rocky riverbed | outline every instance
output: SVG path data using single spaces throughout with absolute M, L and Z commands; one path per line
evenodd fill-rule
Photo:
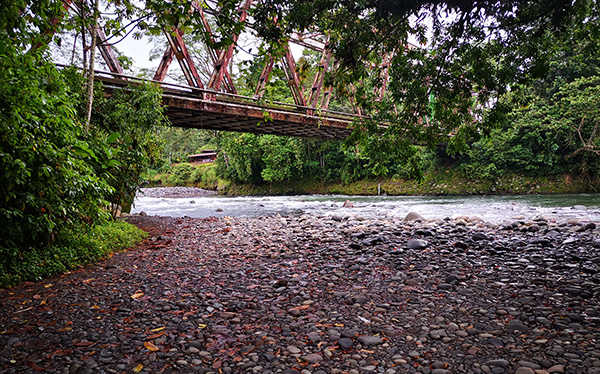
M 491 373 L 544 374 L 549 373 L 600 374 L 600 233 L 594 222 L 553 223 L 540 216 L 536 222 L 517 221 L 503 226 L 489 225 L 475 218 L 427 221 L 412 213 L 405 219 L 366 220 L 348 216 L 318 217 L 309 215 L 284 217 L 199 219 L 132 216 L 128 220 L 150 231 L 152 236 L 143 245 L 93 266 L 39 283 L 28 283 L 0 292 L 0 372 L 113 373 L 324 373 Z
M 139 194 L 139 195 L 143 197 L 162 198 L 177 198 L 196 197 L 200 197 L 216 195 L 218 192 L 195 187 L 154 187 L 150 188 L 141 188 Z

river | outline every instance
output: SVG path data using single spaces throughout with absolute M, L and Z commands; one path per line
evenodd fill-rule
M 254 217 L 274 215 L 296 215 L 307 213 L 322 216 L 353 216 L 366 218 L 387 217 L 403 217 L 413 210 L 428 219 L 464 216 L 477 217 L 491 223 L 501 223 L 511 221 L 520 216 L 528 222 L 539 215 L 561 222 L 574 218 L 583 221 L 600 221 L 600 194 L 552 195 L 492 196 L 359 196 L 319 195 L 230 197 L 224 196 L 162 197 L 157 195 L 153 189 L 143 189 L 134 202 L 132 213 L 145 212 L 150 215 L 181 217 L 207 217 L 211 216 Z M 349 208 L 343 206 L 346 200 L 351 200 L 353 207 Z

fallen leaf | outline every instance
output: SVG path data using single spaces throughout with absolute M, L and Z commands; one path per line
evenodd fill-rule
M 95 342 L 83 341 L 73 344 L 78 347 L 89 347 L 95 344 Z
M 146 338 L 146 340 L 152 340 L 160 337 L 166 333 L 166 331 L 161 331 L 161 332 L 151 335 Z
M 139 364 L 139 365 L 135 367 L 132 371 L 135 373 L 139 373 L 143 368 L 144 366 L 141 364 Z
M 137 299 L 143 296 L 145 294 L 140 290 L 137 291 L 132 295 L 131 296 L 132 299 Z
M 166 326 L 164 326 L 150 330 L 150 332 L 158 332 L 163 330 L 166 329 Z
M 203 329 L 207 327 L 207 325 L 205 324 L 200 324 L 197 326 L 201 329 Z
M 45 370 L 36 364 L 32 362 L 26 362 L 27 367 L 28 366 L 35 371 L 38 372 L 44 371 Z
M 150 351 L 155 352 L 159 350 L 159 348 L 155 346 L 152 342 L 148 341 L 147 341 L 145 342 L 144 343 L 144 347 L 148 349 Z

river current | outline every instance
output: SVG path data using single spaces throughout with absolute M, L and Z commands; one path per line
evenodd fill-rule
M 417 212 L 427 219 L 444 218 L 455 218 L 461 216 L 479 217 L 487 222 L 496 223 L 510 222 L 519 219 L 530 221 L 540 215 L 560 223 L 572 218 L 584 221 L 600 221 L 600 194 L 552 195 L 492 196 L 446 196 L 442 197 L 422 196 L 361 196 L 319 195 L 230 197 L 213 195 L 209 196 L 183 197 L 153 197 L 152 189 L 143 189 L 135 200 L 132 213 L 145 212 L 150 215 L 178 217 L 186 216 L 191 217 L 227 216 L 236 217 L 257 217 L 273 215 L 298 215 L 306 213 L 322 216 L 353 216 L 367 218 L 404 217 L 411 211 Z M 343 207 L 345 200 L 351 201 L 353 207 Z

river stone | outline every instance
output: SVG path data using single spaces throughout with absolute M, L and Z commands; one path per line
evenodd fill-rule
M 358 338 L 359 342 L 366 346 L 378 345 L 383 343 L 383 341 L 380 337 L 376 336 L 362 336 Z
M 565 367 L 566 366 L 558 364 L 560 365 L 555 365 L 545 370 L 549 373 L 564 373 L 565 369 Z
M 510 362 L 504 359 L 493 359 L 495 360 L 490 360 L 485 363 L 485 365 L 492 367 L 501 367 L 506 368 L 510 366 Z
M 526 333 L 530 330 L 528 326 L 521 322 L 517 320 L 511 320 L 506 326 L 506 330 L 511 333 L 515 331 L 516 330 L 520 332 Z
M 352 347 L 354 343 L 351 339 L 347 338 L 340 338 L 337 342 L 338 346 L 343 350 L 347 350 L 351 348 Z
M 303 360 L 313 364 L 316 364 L 322 362 L 324 358 L 321 355 L 313 353 L 312 354 L 308 354 L 304 356 L 301 357 Z
M 422 217 L 419 213 L 413 212 L 409 212 L 405 218 L 404 217 L 404 221 L 425 221 L 424 217 Z
M 473 234 L 472 238 L 476 241 L 489 241 L 490 239 L 490 237 L 484 233 L 480 232 L 476 232 L 478 233 Z
M 344 208 L 352 208 L 354 207 L 352 202 L 350 200 L 346 200 L 343 205 Z
M 535 372 L 533 369 L 526 367 L 519 367 L 515 373 L 516 374 L 535 374 Z
M 428 246 L 428 242 L 426 240 L 418 239 L 411 239 L 413 240 L 409 240 L 406 244 L 406 247 L 410 249 L 424 249 Z
M 292 354 L 298 354 L 302 352 L 298 347 L 294 346 L 288 346 L 286 350 Z

